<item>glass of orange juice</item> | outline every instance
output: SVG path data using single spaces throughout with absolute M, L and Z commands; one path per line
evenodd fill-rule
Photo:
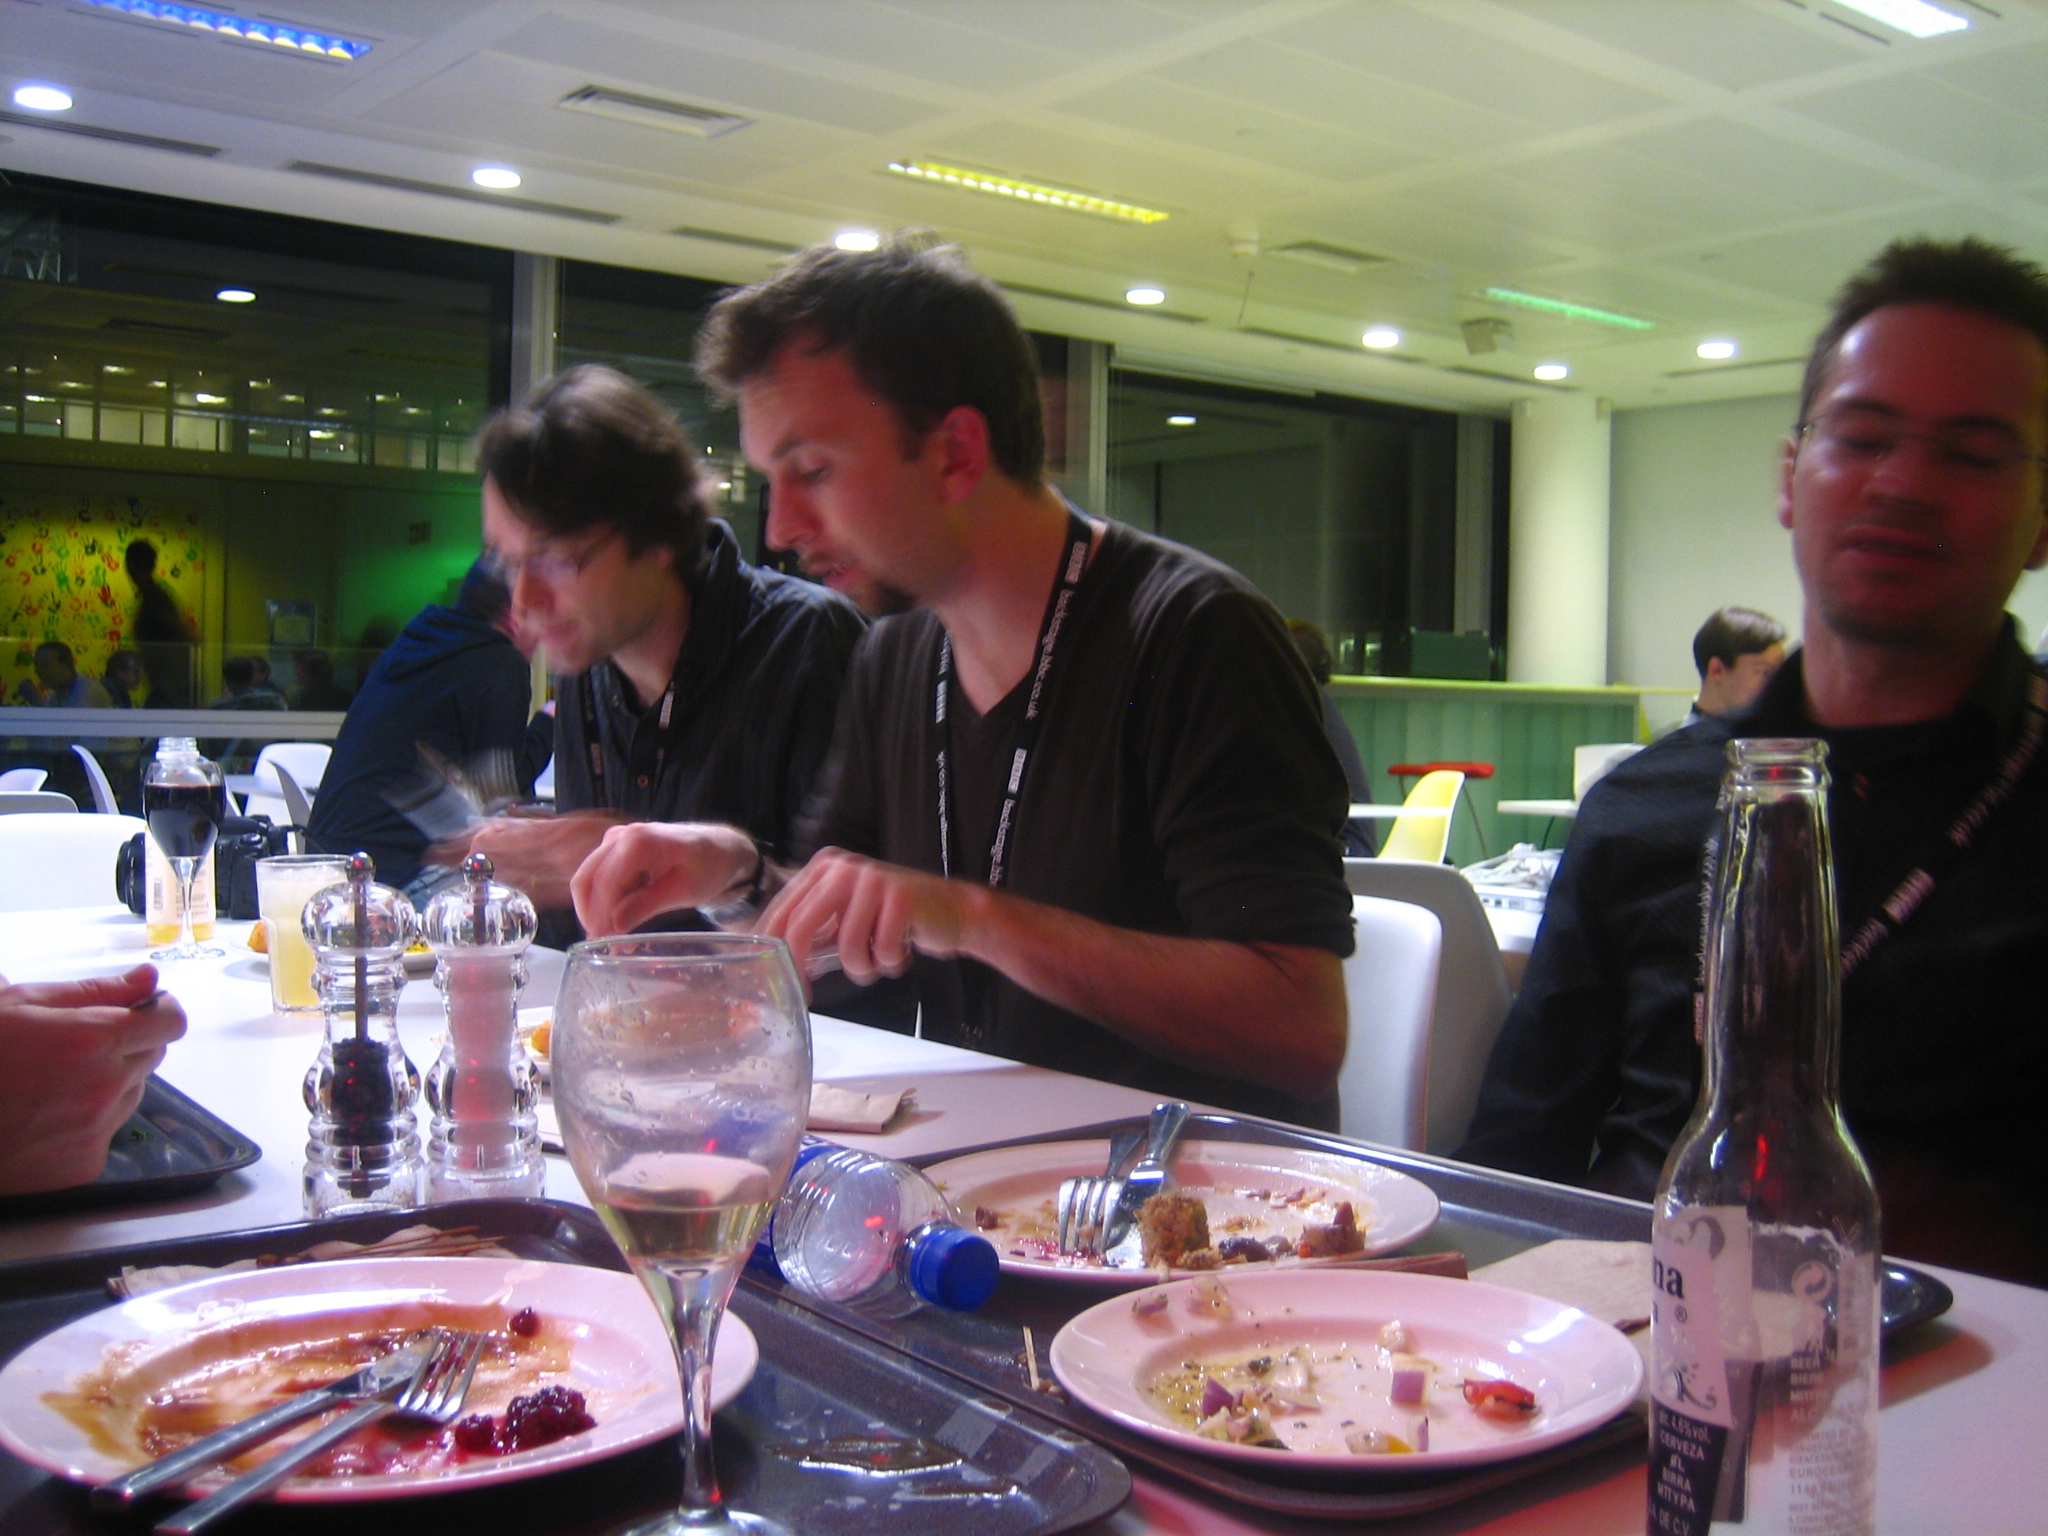
M 273 856 L 256 861 L 259 914 L 265 927 L 273 1008 L 281 1012 L 313 1012 L 321 1006 L 313 985 L 314 954 L 302 931 L 301 918 L 308 899 L 320 890 L 347 880 L 347 859 L 340 856 L 304 854 Z

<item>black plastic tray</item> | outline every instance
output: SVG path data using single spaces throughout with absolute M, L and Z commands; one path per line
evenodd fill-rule
M 1625 1460 L 1641 1454 L 1647 1442 L 1643 1417 L 1629 1412 L 1569 1443 L 1519 1460 L 1433 1475 L 1318 1474 L 1291 1467 L 1282 1475 L 1263 1476 L 1219 1460 L 1183 1453 L 1056 1396 L 1031 1391 L 1022 1358 L 1022 1326 L 1033 1328 L 1042 1369 L 1051 1338 L 1071 1317 L 1104 1298 L 1100 1290 L 1006 1275 L 992 1301 L 977 1314 L 954 1314 L 925 1308 L 896 1324 L 882 1323 L 788 1291 L 791 1300 L 1011 1401 L 1029 1405 L 1154 1472 L 1256 1508 L 1312 1519 L 1363 1521 L 1399 1518 L 1443 1507 L 1604 1451 Z M 1644 1204 L 1406 1152 L 1367 1146 L 1301 1128 L 1230 1115 L 1196 1114 L 1187 1121 L 1187 1138 L 1296 1147 L 1371 1161 L 1411 1175 L 1432 1188 L 1443 1205 L 1440 1222 L 1404 1252 L 1462 1251 L 1474 1269 L 1551 1239 L 1566 1237 L 1648 1241 L 1651 1214 Z M 1938 1315 L 1953 1302 L 1947 1287 L 1932 1276 L 1888 1265 L 1883 1289 L 1886 1333 Z M 1129 1119 L 913 1159 L 929 1165 L 997 1146 L 1102 1138 L 1144 1125 L 1143 1119 Z
M 910 1536 L 955 1536 L 962 1530 L 1010 1536 L 1064 1531 L 1111 1513 L 1130 1493 L 1129 1474 L 1116 1458 L 1084 1438 L 1010 1403 L 991 1399 L 759 1289 L 740 1288 L 732 1305 L 761 1343 L 762 1363 L 750 1385 L 715 1421 L 719 1476 L 728 1498 L 798 1531 L 826 1536 L 883 1530 Z M 589 1210 L 545 1201 L 474 1201 L 391 1215 L 348 1218 L 0 1265 L 0 1361 L 55 1327 L 108 1304 L 105 1282 L 125 1265 L 224 1264 L 245 1256 L 285 1256 L 332 1237 L 365 1243 L 421 1220 L 443 1228 L 474 1227 L 523 1257 L 623 1270 L 619 1254 Z M 672 1441 L 570 1471 L 489 1489 L 364 1505 L 257 1506 L 237 1517 L 237 1531 L 405 1536 L 473 1530 L 508 1536 L 609 1531 L 622 1521 L 672 1505 L 679 1478 Z M 80 1489 L 0 1451 L 0 1526 L 13 1536 L 60 1536 L 139 1529 L 135 1519 L 95 1517 Z M 935 1442 L 962 1457 L 954 1466 L 888 1477 L 798 1465 L 791 1447 L 852 1433 Z
M 226 1174 L 258 1161 L 262 1151 L 254 1142 L 160 1078 L 149 1077 L 137 1110 L 113 1136 L 107 1165 L 96 1181 L 62 1190 L 0 1197 L 0 1218 L 57 1213 L 177 1198 L 206 1188 Z

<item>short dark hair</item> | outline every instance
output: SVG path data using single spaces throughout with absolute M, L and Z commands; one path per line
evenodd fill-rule
M 844 350 L 857 377 L 891 405 L 903 425 L 910 453 L 947 413 L 963 405 L 977 410 L 987 422 L 992 460 L 1005 477 L 1030 488 L 1042 483 L 1045 464 L 1045 437 L 1035 353 L 997 286 L 974 270 L 959 247 L 901 234 L 869 253 L 820 246 L 806 251 L 776 276 L 726 295 L 713 306 L 697 338 L 696 365 L 699 375 L 726 399 L 767 368 L 784 346 L 796 341 L 815 353 Z
M 139 575 L 146 576 L 153 575 L 158 561 L 158 551 L 150 540 L 138 538 L 128 544 L 124 553 L 124 565 L 131 576 Z
M 139 653 L 131 649 L 118 649 L 109 656 L 106 666 L 106 672 L 110 674 L 132 663 L 137 670 L 142 670 L 142 661 Z
M 1725 667 L 1732 667 L 1740 657 L 1762 652 L 1785 641 L 1786 631 L 1780 622 L 1760 611 L 1738 606 L 1729 606 L 1716 610 L 1698 630 L 1693 641 L 1693 652 L 1697 669 L 1702 679 L 1706 678 L 1710 659 L 1719 659 Z
M 600 527 L 616 528 L 635 557 L 653 546 L 672 549 L 678 576 L 691 581 L 701 560 L 711 512 L 690 438 L 680 422 L 660 400 L 619 371 L 586 363 L 541 381 L 521 404 L 500 411 L 483 427 L 477 442 L 478 467 L 521 514 L 551 536 Z
M 1831 371 L 1843 339 L 1855 325 L 1879 308 L 1920 303 L 1939 304 L 1993 318 L 2031 332 L 2048 350 L 2048 273 L 2010 250 L 1970 236 L 1953 242 L 1920 237 L 1893 241 L 1845 284 L 1836 297 L 1833 313 L 1816 340 L 1805 371 L 1798 418 L 1803 426 Z
M 248 656 L 237 656 L 225 659 L 222 664 L 222 678 L 231 691 L 243 691 L 254 686 L 257 676 L 256 658 Z
M 454 607 L 461 613 L 488 623 L 497 624 L 511 607 L 511 593 L 502 578 L 496 574 L 487 561 L 481 558 L 472 564 L 462 580 Z
M 1334 662 L 1326 639 L 1320 628 L 1311 622 L 1291 617 L 1286 622 L 1291 640 L 1318 685 L 1328 685 L 1334 674 Z
M 75 659 L 71 648 L 64 642 L 52 639 L 45 641 L 38 645 L 34 654 L 37 661 L 48 655 L 54 655 L 60 659 L 66 667 L 75 669 Z

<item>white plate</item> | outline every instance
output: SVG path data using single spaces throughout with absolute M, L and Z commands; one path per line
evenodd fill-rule
M 1331 1201 L 1350 1200 L 1365 1234 L 1365 1255 L 1397 1249 L 1429 1230 L 1439 1217 L 1439 1200 L 1427 1186 L 1406 1175 L 1364 1160 L 1299 1149 L 1234 1142 L 1184 1141 L 1170 1163 L 1175 1189 L 1202 1195 L 1210 1210 L 1212 1237 L 1221 1237 L 1219 1217 L 1239 1208 L 1256 1214 L 1263 1204 L 1218 1192 L 1262 1188 L 1284 1193 L 1306 1186 L 1331 1190 Z M 977 1207 L 1025 1214 L 1026 1237 L 1041 1227 L 1048 1246 L 1054 1233 L 1050 1210 L 1065 1177 L 1102 1174 L 1108 1151 L 1107 1142 L 1090 1140 L 1039 1143 L 989 1150 L 931 1165 L 925 1170 L 950 1198 L 961 1225 L 973 1229 Z M 1017 1229 L 1008 1223 L 988 1233 L 1007 1272 L 1099 1285 L 1124 1286 L 1149 1283 L 1154 1276 L 1148 1270 L 1111 1268 L 1084 1260 L 1016 1251 Z M 1275 1216 L 1272 1235 L 1298 1231 L 1303 1213 L 1288 1209 Z M 1325 1265 L 1342 1260 L 1281 1260 L 1278 1268 Z M 1231 1265 L 1220 1273 L 1241 1274 L 1247 1266 Z M 1327 1210 L 1314 1219 L 1329 1220 Z
M 1254 1464 L 1346 1471 L 1427 1472 L 1521 1457 L 1592 1430 L 1632 1405 L 1644 1379 L 1641 1356 L 1624 1335 L 1587 1314 L 1529 1294 L 1472 1282 L 1394 1272 L 1296 1269 L 1237 1270 L 1172 1283 L 1142 1297 L 1118 1296 L 1069 1321 L 1050 1346 L 1051 1367 L 1070 1395 L 1100 1414 L 1180 1449 Z M 1314 1384 L 1326 1403 L 1318 1410 L 1284 1410 L 1275 1416 L 1277 1432 L 1307 1449 L 1276 1449 L 1209 1439 L 1181 1426 L 1145 1388 L 1186 1360 L 1207 1362 L 1302 1344 L 1346 1349 L 1351 1359 L 1317 1368 Z M 1378 1384 L 1380 1327 L 1395 1319 L 1408 1326 L 1417 1353 L 1438 1366 L 1427 1397 L 1431 1450 L 1412 1454 L 1354 1454 L 1343 1449 L 1342 1421 L 1399 1432 L 1418 1410 L 1393 1407 Z M 1539 1412 L 1523 1424 L 1497 1425 L 1477 1417 L 1462 1398 L 1465 1377 L 1505 1378 L 1535 1392 Z M 1190 1307 L 1203 1286 L 1220 1286 L 1227 1298 L 1227 1318 Z M 1134 1312 L 1134 1303 L 1156 1294 L 1167 1297 L 1165 1311 L 1149 1319 Z
M 510 1311 L 527 1306 L 571 1330 L 574 1352 L 566 1383 L 585 1394 L 597 1427 L 549 1445 L 499 1458 L 478 1458 L 430 1473 L 288 1480 L 273 1497 L 284 1501 L 329 1502 L 402 1497 L 513 1481 L 603 1459 L 676 1433 L 682 1426 L 681 1398 L 671 1347 L 651 1300 L 632 1275 L 581 1266 L 473 1257 L 344 1260 L 224 1275 L 151 1294 L 82 1318 L 40 1339 L 0 1368 L 0 1442 L 23 1459 L 73 1481 L 100 1484 L 131 1470 L 134 1463 L 96 1446 L 89 1434 L 43 1401 L 101 1364 L 108 1346 L 125 1341 L 164 1344 L 235 1319 L 384 1313 L 409 1303 L 500 1304 Z M 711 1395 L 716 1408 L 742 1391 L 759 1362 L 758 1344 L 742 1321 L 727 1315 L 717 1336 Z

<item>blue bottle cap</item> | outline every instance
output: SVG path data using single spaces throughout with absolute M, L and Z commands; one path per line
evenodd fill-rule
M 952 1310 L 966 1311 L 978 1308 L 993 1294 L 1001 1270 L 996 1250 L 986 1238 L 955 1226 L 947 1225 L 925 1230 L 912 1239 L 907 1275 L 912 1290 L 924 1301 Z

